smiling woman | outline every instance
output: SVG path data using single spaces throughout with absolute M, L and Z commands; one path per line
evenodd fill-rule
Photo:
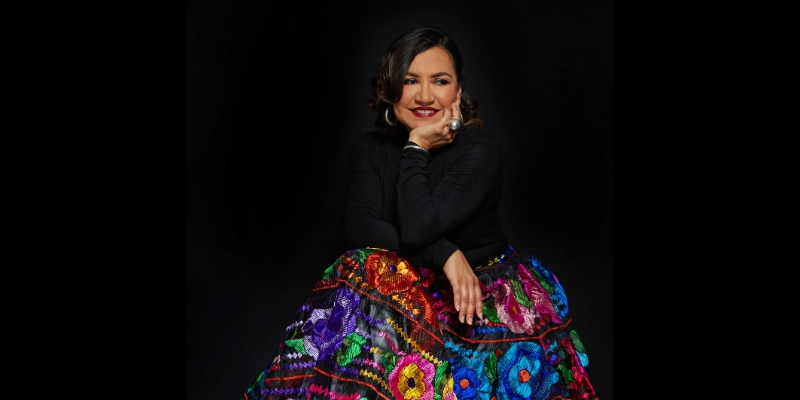
M 406 77 L 403 81 L 402 97 L 392 105 L 392 110 L 398 121 L 410 130 L 433 123 L 440 124 L 444 123 L 449 124 L 450 120 L 460 118 L 457 101 L 460 97 L 462 91 L 460 83 L 456 78 L 456 74 L 449 54 L 442 47 L 435 47 L 418 54 L 409 66 Z M 429 149 L 433 146 L 421 138 L 416 138 L 424 148 Z
M 247 399 L 330 398 L 345 399 L 598 399 L 588 375 L 589 358 L 571 317 L 565 292 L 555 275 L 533 256 L 514 247 L 506 239 L 498 217 L 502 177 L 500 148 L 491 137 L 482 133 L 477 101 L 470 96 L 464 84 L 462 56 L 456 43 L 440 28 L 426 27 L 405 32 L 389 44 L 371 84 L 370 108 L 376 112 L 376 129 L 359 137 L 351 151 L 346 194 L 345 231 L 348 249 L 328 266 L 289 326 L 274 358 L 242 396 Z

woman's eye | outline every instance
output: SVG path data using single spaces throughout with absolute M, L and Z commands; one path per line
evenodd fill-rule
M 403 81 L 403 84 L 408 85 L 413 84 L 417 82 L 416 79 L 412 78 L 410 78 Z
M 438 85 L 445 85 L 449 83 L 447 80 L 441 79 L 436 79 L 434 82 Z

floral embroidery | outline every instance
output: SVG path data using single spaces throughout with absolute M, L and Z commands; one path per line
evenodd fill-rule
M 301 328 L 304 335 L 304 347 L 307 353 L 317 360 L 333 353 L 342 343 L 345 337 L 355 330 L 356 322 L 356 313 L 360 300 L 357 294 L 344 288 L 338 288 L 333 308 L 313 310 L 310 317 Z
M 543 348 L 534 342 L 517 342 L 512 344 L 506 353 L 502 356 L 497 365 L 497 370 L 499 382 L 497 393 L 499 400 L 520 400 L 524 399 L 541 400 L 548 398 L 551 386 L 558 380 L 558 373 L 546 360 L 546 356 Z
M 401 357 L 398 361 L 397 366 L 393 369 L 389 375 L 389 384 L 396 399 L 432 400 L 434 395 L 434 390 L 433 381 L 435 374 L 435 367 L 431 362 L 423 358 L 420 354 L 414 353 Z
M 518 273 L 523 285 L 525 296 L 532 302 L 532 307 L 538 316 L 543 314 L 550 315 L 553 322 L 557 323 L 561 323 L 560 315 L 557 313 L 546 294 L 547 293 L 531 273 L 524 265 L 520 264 L 518 267 Z
M 292 398 L 321 397 L 344 400 L 367 398 L 431 400 L 479 399 L 483 400 L 560 399 L 598 400 L 587 375 L 588 359 L 581 339 L 568 323 L 566 297 L 554 275 L 531 256 L 508 249 L 504 256 L 476 271 L 481 283 L 484 318 L 471 327 L 457 321 L 452 298 L 452 289 L 442 272 L 411 264 L 393 252 L 384 249 L 362 248 L 348 251 L 329 267 L 315 286 L 311 296 L 301 307 L 296 320 L 286 328 L 287 336 L 279 348 L 279 353 L 245 394 L 247 400 L 264 400 L 272 396 Z M 320 373 L 330 378 L 316 379 Z
M 454 380 L 451 375 L 446 381 L 442 393 L 442 400 L 454 400 L 456 399 L 454 391 Z
M 399 257 L 395 253 L 386 251 L 380 251 L 369 255 L 365 261 L 367 273 L 367 282 L 379 292 L 384 295 L 390 295 L 408 290 L 411 286 L 419 280 L 419 276 L 414 269 L 410 267 L 404 259 Z
M 453 371 L 454 389 L 457 399 L 489 399 L 491 392 L 491 385 L 489 380 L 484 371 L 484 361 L 480 358 L 471 358 L 461 357 L 453 361 Z
M 512 280 L 500 279 L 490 288 L 495 301 L 494 308 L 489 304 L 484 305 L 488 319 L 504 323 L 512 332 L 533 334 L 547 321 L 552 321 L 556 323 L 561 323 L 561 317 L 552 304 L 544 289 L 536 278 L 525 266 L 520 264 L 517 269 L 519 280 L 511 279 Z
M 533 271 L 536 276 L 541 278 L 537 279 L 549 295 L 555 310 L 557 310 L 558 316 L 563 319 L 568 313 L 568 304 L 566 295 L 556 276 L 550 271 L 541 265 L 539 261 L 534 257 L 530 255 L 528 257 L 533 267 Z
M 588 364 L 588 359 L 585 354 L 577 351 L 574 346 L 574 342 L 565 337 L 559 340 L 559 344 L 564 348 L 566 352 L 572 360 L 571 374 L 574 382 L 570 382 L 570 388 L 575 389 L 580 384 L 584 384 L 589 382 L 589 380 L 584 367 L 584 364 Z M 577 336 L 577 334 L 573 331 L 569 334 Z
M 516 333 L 525 332 L 531 335 L 535 330 L 535 313 L 533 309 L 519 304 L 514 288 L 511 281 L 503 280 L 499 280 L 497 288 L 492 293 L 495 299 L 495 305 L 497 318 L 508 327 L 511 331 Z

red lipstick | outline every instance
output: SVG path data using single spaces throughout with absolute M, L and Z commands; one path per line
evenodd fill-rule
M 422 106 L 424 107 L 418 107 L 411 110 L 412 114 L 413 114 L 417 117 L 424 118 L 432 117 L 438 113 L 438 110 L 432 107 Z

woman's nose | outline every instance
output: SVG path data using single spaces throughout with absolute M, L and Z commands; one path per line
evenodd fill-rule
M 433 93 L 429 86 L 425 84 L 420 86 L 420 89 L 417 95 L 417 101 L 425 105 L 429 105 L 434 102 L 434 98 Z

